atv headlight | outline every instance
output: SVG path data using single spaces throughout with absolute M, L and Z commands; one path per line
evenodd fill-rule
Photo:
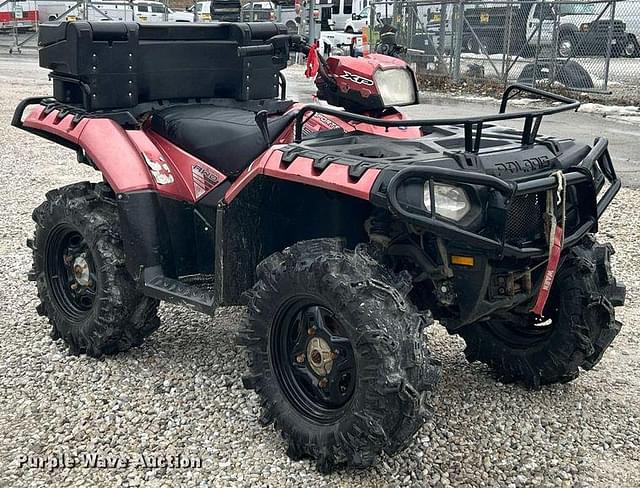
M 434 190 L 435 210 L 436 214 L 442 217 L 456 221 L 460 221 L 471 210 L 471 205 L 468 197 L 465 191 L 461 188 L 456 186 L 440 183 L 433 183 Z M 430 182 L 426 181 L 424 185 L 424 206 L 431 214 L 431 199 Z
M 385 106 L 387 107 L 394 106 L 408 105 L 416 103 L 416 95 L 414 82 L 412 74 L 408 69 L 402 68 L 392 68 L 394 69 L 377 70 L 374 75 L 374 82 Z

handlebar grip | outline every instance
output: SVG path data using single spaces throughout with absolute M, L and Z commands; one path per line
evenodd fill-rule
M 239 57 L 246 57 L 268 55 L 273 55 L 275 51 L 274 50 L 274 46 L 271 44 L 266 44 L 264 45 L 250 46 L 246 46 L 238 47 L 237 51 Z

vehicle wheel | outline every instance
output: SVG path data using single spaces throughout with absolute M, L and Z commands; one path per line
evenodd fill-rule
M 61 338 L 68 344 L 72 354 L 85 353 L 95 357 L 127 350 L 142 343 L 145 338 L 159 327 L 157 313 L 158 301 L 140 294 L 125 267 L 125 257 L 119 233 L 118 214 L 115 206 L 105 202 L 102 196 L 111 193 L 106 185 L 83 182 L 47 192 L 45 202 L 34 210 L 33 218 L 36 223 L 35 239 L 27 241 L 33 252 L 33 269 L 29 277 L 37 282 L 38 294 L 41 301 L 37 308 L 40 315 L 47 316 L 52 326 L 52 338 Z
M 558 43 L 558 54 L 560 57 L 567 58 L 574 56 L 574 41 L 573 37 L 569 35 L 561 36 Z
M 470 37 L 465 40 L 464 46 L 464 51 L 477 54 L 482 54 L 483 52 L 488 54 L 489 53 L 487 44 L 483 40 L 481 45 L 474 37 Z
M 464 49 L 462 49 L 466 52 L 475 53 L 478 51 L 477 46 L 477 44 L 473 38 L 467 38 L 464 42 Z
M 345 29 L 345 33 L 352 34 L 354 33 L 354 28 L 353 30 L 352 26 L 347 26 Z
M 531 388 L 538 388 L 544 384 L 572 381 L 578 376 L 580 367 L 588 371 L 595 366 L 620 330 L 622 324 L 615 320 L 614 307 L 624 304 L 625 288 L 617 283 L 611 272 L 610 259 L 613 249 L 609 244 L 600 245 L 590 235 L 584 242 L 568 251 L 562 261 L 544 313 L 544 322 L 528 317 L 514 317 L 513 321 L 495 319 L 466 326 L 458 332 L 466 342 L 465 355 L 470 362 L 479 361 L 490 366 L 503 382 L 521 381 Z
M 625 44 L 622 51 L 622 54 L 627 57 L 638 57 L 638 44 L 633 35 L 629 35 Z
M 298 24 L 292 21 L 290 21 L 286 23 L 286 26 L 288 34 L 293 35 L 297 34 L 298 32 Z
M 265 426 L 273 422 L 288 444 L 288 455 L 294 459 L 315 458 L 319 471 L 326 472 L 344 464 L 360 468 L 371 466 L 381 452 L 394 453 L 407 446 L 424 421 L 428 412 L 427 395 L 439 379 L 439 369 L 431 360 L 423 330 L 433 319 L 417 313 L 406 297 L 410 287 L 409 277 L 393 275 L 371 258 L 362 245 L 354 251 L 345 250 L 340 239 L 319 239 L 298 243 L 265 259 L 257 268 L 258 283 L 248 292 L 248 316 L 238 339 L 248 350 L 250 374 L 242 379 L 246 387 L 254 390 L 261 396 L 262 412 L 261 421 Z
M 556 74 L 557 81 L 569 88 L 586 89 L 593 89 L 594 85 L 593 81 L 588 71 L 578 63 L 570 59 L 569 61 L 558 66 Z

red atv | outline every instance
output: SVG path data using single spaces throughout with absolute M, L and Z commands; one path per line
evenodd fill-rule
M 263 424 L 274 423 L 286 440 L 291 458 L 312 457 L 323 472 L 341 464 L 370 467 L 382 451 L 393 453 L 408 445 L 428 414 L 427 394 L 435 387 L 439 371 L 427 348 L 424 330 L 435 319 L 467 342 L 467 359 L 487 363 L 503 381 L 520 381 L 532 387 L 571 380 L 597 363 L 620 329 L 613 310 L 624 303 L 625 291 L 611 273 L 612 246 L 595 241 L 598 220 L 620 188 L 604 138 L 591 147 L 563 138 L 538 135 L 543 116 L 578 108 L 576 101 L 522 86 L 507 89 L 498 115 L 458 119 L 407 120 L 393 107 L 419 103 L 414 73 L 402 60 L 380 55 L 323 58 L 281 24 L 153 24 L 76 22 L 42 26 L 39 35 L 40 65 L 51 70 L 54 96 L 26 99 L 16 110 L 13 125 L 75 150 L 79 161 L 100 171 L 105 182 L 76 184 L 48 192 L 46 201 L 34 211 L 33 272 L 41 302 L 37 310 L 51 321 L 53 338 L 63 338 L 72 352 L 97 356 L 128 350 L 158 328 L 159 299 L 211 313 L 219 306 L 248 303 L 248 316 L 238 336 L 248 352 L 250 370 L 243 383 L 261 396 Z M 320 98 L 345 110 L 286 102 L 283 69 L 292 51 L 307 53 Z M 508 100 L 522 92 L 555 102 L 551 109 L 507 114 Z M 522 119 L 522 131 L 499 127 L 495 121 Z

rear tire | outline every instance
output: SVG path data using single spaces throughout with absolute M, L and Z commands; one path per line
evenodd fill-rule
M 612 246 L 599 244 L 589 235 L 581 244 L 570 249 L 563 258 L 544 313 L 551 325 L 535 324 L 530 317 L 523 317 L 513 322 L 502 320 L 491 320 L 469 325 L 458 331 L 467 344 L 465 354 L 469 362 L 479 361 L 491 367 L 502 382 L 512 382 L 519 381 L 534 389 L 546 384 L 568 382 L 578 377 L 580 367 L 588 371 L 597 364 L 623 325 L 615 319 L 614 307 L 624 305 L 625 287 L 617 284 L 612 274 L 609 257 L 613 252 Z
M 621 55 L 632 58 L 638 57 L 639 53 L 639 46 L 635 36 L 630 34 L 627 38 L 626 42 L 622 49 Z
M 568 58 L 573 57 L 577 54 L 574 52 L 575 46 L 575 41 L 574 36 L 569 34 L 565 34 L 560 37 L 557 48 L 558 52 L 557 54 L 562 58 Z
M 67 343 L 71 354 L 83 353 L 97 357 L 127 350 L 142 343 L 145 338 L 158 328 L 159 322 L 157 315 L 158 301 L 140 294 L 125 267 L 125 257 L 119 233 L 118 214 L 115 206 L 106 202 L 103 196 L 112 193 L 106 185 L 83 182 L 47 192 L 46 201 L 34 210 L 33 218 L 36 223 L 35 238 L 27 242 L 33 251 L 33 269 L 28 278 L 36 281 L 40 300 L 37 310 L 39 314 L 47 317 L 52 325 L 51 338 L 61 338 Z
M 328 472 L 341 465 L 363 468 L 373 465 L 381 452 L 394 453 L 407 446 L 423 423 L 428 412 L 427 392 L 433 389 L 439 376 L 439 369 L 432 363 L 423 330 L 433 319 L 419 315 L 406 297 L 411 283 L 405 276 L 394 276 L 375 261 L 360 246 L 354 251 L 345 250 L 342 241 L 335 239 L 318 239 L 298 243 L 265 259 L 257 268 L 258 283 L 248 292 L 249 305 L 248 318 L 241 330 L 239 340 L 248 350 L 250 374 L 243 379 L 245 386 L 261 396 L 262 411 L 261 422 L 265 425 L 272 423 L 282 434 L 288 445 L 287 453 L 292 459 L 313 458 L 321 472 Z M 340 390 L 333 389 L 333 369 L 324 376 L 313 369 L 314 349 L 309 349 L 315 337 L 324 338 L 332 351 Z M 309 319 L 304 307 L 301 312 L 289 311 L 301 303 L 311 308 Z M 339 392 L 337 396 L 325 397 L 333 391 Z

